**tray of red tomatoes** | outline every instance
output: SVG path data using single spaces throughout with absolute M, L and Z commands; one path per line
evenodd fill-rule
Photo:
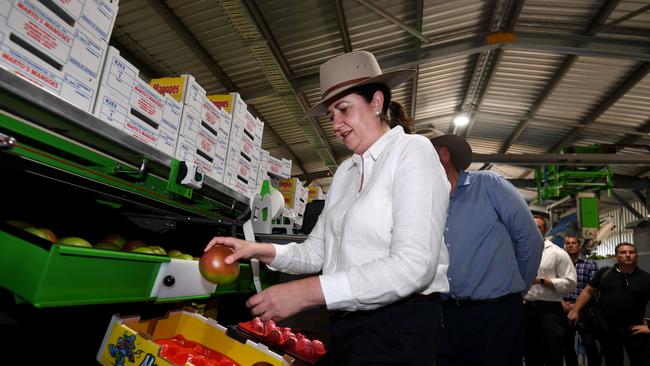
M 239 323 L 237 329 L 269 346 L 282 350 L 286 354 L 310 364 L 316 363 L 326 352 L 326 348 L 322 341 L 308 336 L 289 327 L 283 327 L 277 326 L 273 320 L 263 321 L 258 317 L 249 321 Z

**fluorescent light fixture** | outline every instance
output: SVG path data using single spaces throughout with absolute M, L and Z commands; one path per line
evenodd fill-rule
M 467 114 L 463 113 L 458 115 L 454 118 L 453 123 L 457 126 L 464 126 L 468 124 L 469 122 L 469 118 Z

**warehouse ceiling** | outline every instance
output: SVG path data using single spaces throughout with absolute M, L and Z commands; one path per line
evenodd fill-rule
M 643 164 L 650 140 L 650 0 L 520 0 L 428 0 L 122 0 L 111 42 L 140 69 L 144 78 L 183 74 L 192 73 L 210 94 L 239 91 L 253 111 L 266 122 L 262 146 L 274 156 L 293 159 L 293 175 L 327 186 L 337 165 L 350 156 L 326 119 L 301 119 L 303 113 L 319 100 L 318 68 L 324 61 L 343 52 L 366 50 L 375 53 L 384 71 L 400 68 L 417 69 L 417 77 L 394 90 L 394 99 L 402 103 L 413 118 L 417 129 L 428 126 L 465 136 L 479 158 L 469 169 L 491 169 L 513 179 L 532 178 L 531 165 L 509 161 L 510 154 L 549 154 L 571 145 L 613 144 L 626 145 L 620 152 L 641 159 L 641 163 L 612 165 L 616 173 L 644 177 L 650 172 L 650 164 Z M 461 112 L 469 113 L 470 121 L 466 127 L 455 127 L 451 120 Z M 496 154 L 505 154 L 497 164 L 489 159 Z

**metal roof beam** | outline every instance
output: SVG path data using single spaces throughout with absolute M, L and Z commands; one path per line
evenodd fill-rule
M 498 49 L 485 51 L 478 57 L 472 77 L 469 83 L 464 97 L 458 111 L 468 113 L 469 115 L 469 123 L 465 126 L 460 127 L 454 126 L 454 133 L 459 134 L 465 138 L 469 136 L 478 116 L 474 112 L 480 108 L 481 104 L 494 76 L 503 54 L 502 49 Z M 521 11 L 524 1 L 509 0 L 498 1 L 492 11 L 488 32 L 512 31 Z
M 472 157 L 472 162 L 497 163 L 502 164 L 532 166 L 541 165 L 619 165 L 650 165 L 650 155 L 612 154 L 597 153 L 591 154 L 560 154 L 556 153 L 540 154 L 482 154 L 474 153 Z
M 580 120 L 580 125 L 587 125 L 595 121 L 631 89 L 648 75 L 650 71 L 650 62 L 644 62 L 635 71 L 614 90 L 581 121 Z M 582 129 L 578 127 L 574 127 L 565 137 L 549 150 L 551 152 L 556 152 L 563 148 L 566 145 L 573 141 Z
M 395 17 L 378 6 L 369 1 L 365 0 L 357 0 L 357 1 L 383 17 L 419 39 L 426 44 L 430 42 L 429 38 L 424 35 L 419 31 L 413 27 L 406 24 Z
M 224 87 L 230 91 L 239 91 L 235 84 L 224 72 L 195 37 L 191 34 L 187 28 L 168 6 L 161 0 L 147 0 L 147 2 L 161 17 L 183 41 Z
M 613 20 L 594 29 L 592 33 L 597 33 L 603 31 L 612 27 L 622 22 L 632 18 L 649 10 L 650 10 L 650 4 L 649 4 L 618 18 Z
M 292 72 L 282 52 L 254 0 L 244 0 L 243 4 L 237 0 L 229 1 L 221 0 L 220 4 L 228 16 L 233 18 L 231 22 L 242 37 L 246 36 L 246 41 L 255 58 L 260 64 L 267 79 L 273 87 L 275 94 L 282 98 L 306 136 L 308 140 L 323 162 L 331 172 L 335 172 L 338 165 L 336 156 L 317 119 L 313 118 L 307 119 L 302 117 L 310 108 L 307 98 L 301 93 L 296 91 L 289 81 Z
M 650 132 L 650 117 L 642 126 L 636 129 L 635 134 L 626 134 L 625 137 L 620 140 L 617 144 L 622 145 L 631 145 L 636 143 Z
M 546 51 L 552 53 L 564 53 L 578 55 L 608 57 L 646 61 L 650 61 L 650 40 L 624 40 L 582 36 L 562 36 L 546 34 L 526 33 L 514 33 L 515 37 L 514 42 L 504 43 L 487 43 L 485 38 L 488 33 L 483 33 L 462 38 L 454 37 L 416 50 L 400 52 L 386 57 L 377 57 L 383 71 L 389 71 L 397 69 L 410 68 L 429 63 L 454 57 L 465 56 L 499 48 L 532 50 L 533 51 Z M 296 91 L 303 91 L 319 87 L 319 80 L 318 73 L 312 73 L 289 80 Z M 247 100 L 275 95 L 274 89 L 265 89 L 247 94 Z
M 411 119 L 414 120 L 416 116 L 417 99 L 419 79 L 419 66 L 416 66 L 414 75 L 412 81 L 410 112 Z M 424 0 L 416 0 L 415 3 L 416 10 L 415 21 L 416 19 L 415 29 L 422 33 L 423 15 L 423 4 Z M 414 42 L 414 47 L 416 50 L 421 48 L 421 40 L 417 37 Z
M 538 96 L 529 109 L 525 117 L 518 124 L 515 129 L 498 151 L 500 153 L 506 153 L 522 134 L 529 122 L 537 113 L 540 108 L 577 60 L 577 55 L 568 55 L 563 61 L 549 81 L 542 92 Z M 607 0 L 601 7 L 598 13 L 586 29 L 585 34 L 590 35 L 596 34 L 594 29 L 604 23 L 617 6 L 620 0 Z M 489 164 L 485 164 L 481 169 L 487 169 Z
M 589 36 L 569 36 L 521 32 L 516 34 L 516 40 L 512 43 L 504 43 L 502 48 L 509 49 L 518 49 L 583 56 L 604 57 L 609 57 L 636 60 L 639 61 L 650 61 L 650 42 L 646 40 L 643 41 L 602 38 Z
M 352 47 L 348 29 L 347 22 L 345 14 L 345 10 L 342 1 L 344 0 L 336 0 L 337 21 L 343 44 L 344 52 L 347 53 L 353 51 Z

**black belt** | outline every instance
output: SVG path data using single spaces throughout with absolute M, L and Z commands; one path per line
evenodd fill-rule
M 429 294 L 413 294 L 406 298 L 400 300 L 394 303 L 386 305 L 385 308 L 390 306 L 408 302 L 418 302 L 423 301 L 440 302 L 441 296 L 439 292 L 434 292 Z M 330 317 L 333 319 L 337 319 L 345 317 L 349 315 L 355 314 L 357 315 L 368 314 L 374 311 L 380 310 L 384 308 L 384 307 L 376 309 L 370 310 L 342 311 L 340 310 L 333 310 L 329 311 Z
M 459 306 L 463 306 L 480 305 L 497 303 L 512 298 L 517 297 L 521 298 L 521 294 L 517 293 L 513 293 L 495 298 L 474 300 L 470 299 L 457 299 L 451 298 L 444 300 L 444 304 L 453 304 Z

